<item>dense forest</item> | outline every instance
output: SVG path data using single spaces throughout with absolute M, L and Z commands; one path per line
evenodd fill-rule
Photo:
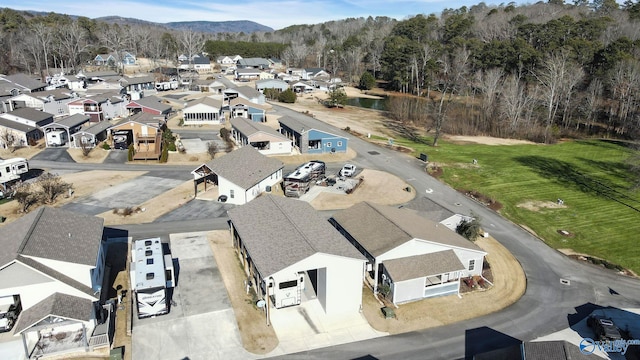
M 352 18 L 312 25 L 298 25 L 272 32 L 234 33 L 199 33 L 189 29 L 177 30 L 138 24 L 125 25 L 105 23 L 83 17 L 73 17 L 51 13 L 43 17 L 8 9 L 0 9 L 0 45 L 4 51 L 0 53 L 0 73 L 22 72 L 44 74 L 62 66 L 69 72 L 77 71 L 98 53 L 130 51 L 139 57 L 173 60 L 181 53 L 190 54 L 207 51 L 213 59 L 219 55 L 233 55 L 282 58 L 287 66 L 323 67 L 347 81 L 357 84 L 364 73 L 372 74 L 381 86 L 402 95 L 393 97 L 389 105 L 390 114 L 397 122 L 434 130 L 436 145 L 441 132 L 516 137 L 549 143 L 566 136 L 612 136 L 635 140 L 640 134 L 640 1 L 627 0 L 622 6 L 612 0 L 576 1 L 570 4 L 557 0 L 519 6 L 513 3 L 490 6 L 480 3 L 469 8 L 445 9 L 441 14 L 419 15 L 400 21 L 386 17 Z

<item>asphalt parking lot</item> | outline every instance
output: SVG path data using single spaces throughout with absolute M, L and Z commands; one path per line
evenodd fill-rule
M 188 233 L 184 234 L 171 234 L 170 239 L 171 256 L 179 263 L 177 286 L 174 290 L 172 299 L 174 303 L 169 314 L 153 318 L 139 320 L 134 316 L 132 342 L 132 359 L 169 359 L 173 360 L 184 359 L 196 360 L 203 359 L 246 359 L 255 357 L 244 350 L 231 304 L 207 239 L 205 233 Z

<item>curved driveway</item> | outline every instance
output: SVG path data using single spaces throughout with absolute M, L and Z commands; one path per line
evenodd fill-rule
M 295 117 L 311 127 L 349 136 L 349 146 L 359 154 L 354 162 L 361 167 L 387 171 L 404 179 L 416 189 L 418 196 L 428 197 L 445 208 L 457 213 L 469 214 L 472 210 L 483 219 L 484 228 L 519 260 L 527 277 L 527 289 L 523 297 L 513 305 L 496 313 L 451 325 L 311 351 L 288 357 L 310 359 L 340 358 L 419 359 L 446 359 L 469 358 L 475 353 L 513 344 L 517 340 L 526 341 L 555 332 L 573 325 L 597 307 L 640 308 L 640 281 L 570 259 L 549 247 L 540 240 L 482 205 L 475 202 L 426 174 L 423 163 L 405 155 L 371 144 L 317 120 L 285 108 L 274 106 L 278 113 Z M 134 236 L 157 235 L 161 233 L 174 233 L 227 228 L 226 218 L 217 218 L 114 227 L 127 230 Z M 32 166 L 85 170 L 94 168 L 120 170 L 159 170 L 158 166 L 140 165 L 119 165 L 65 164 L 34 161 Z M 171 166 L 162 167 L 163 171 L 191 171 L 190 167 Z M 562 284 L 561 279 L 568 280 L 569 284 Z

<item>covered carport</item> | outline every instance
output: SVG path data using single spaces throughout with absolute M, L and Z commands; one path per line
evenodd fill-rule
M 265 301 L 267 321 L 269 321 L 269 313 L 277 309 L 301 304 L 304 300 L 303 294 L 311 287 L 326 314 L 349 314 L 358 313 L 362 303 L 362 287 L 365 259 L 357 250 L 314 209 L 308 203 L 297 200 L 269 195 L 264 195 L 247 204 L 228 211 L 233 244 L 237 251 L 246 272 L 259 297 Z
M 46 134 L 55 131 L 64 131 L 66 134 L 66 139 L 70 139 L 72 135 L 73 135 L 81 129 L 83 125 L 89 122 L 90 118 L 89 116 L 82 114 L 75 114 L 56 121 L 43 126 L 41 127 L 45 134 L 45 139 L 47 139 Z M 63 145 L 71 146 L 71 141 L 69 140 Z M 51 145 L 48 140 L 45 141 L 47 148 Z
M 204 192 L 206 192 L 208 182 L 212 186 L 218 186 L 218 177 L 216 173 L 214 173 L 212 169 L 206 164 L 203 164 L 191 172 L 194 177 L 194 196 L 197 197 L 199 185 L 204 183 Z

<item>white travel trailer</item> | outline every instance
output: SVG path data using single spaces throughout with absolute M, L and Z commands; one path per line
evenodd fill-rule
M 63 130 L 55 130 L 46 133 L 46 141 L 48 146 L 62 146 L 66 144 L 68 139 L 67 131 Z
M 0 159 L 0 188 L 5 190 L 10 182 L 20 180 L 21 176 L 29 171 L 29 167 L 27 159 L 23 158 L 13 158 L 5 160 Z
M 169 308 L 168 289 L 174 287 L 174 272 L 173 263 L 170 255 L 164 255 L 162 245 L 160 238 L 153 238 L 135 241 L 131 255 L 130 277 L 131 281 L 131 289 L 134 291 L 137 305 L 137 311 L 139 320 L 140 319 L 169 313 Z

